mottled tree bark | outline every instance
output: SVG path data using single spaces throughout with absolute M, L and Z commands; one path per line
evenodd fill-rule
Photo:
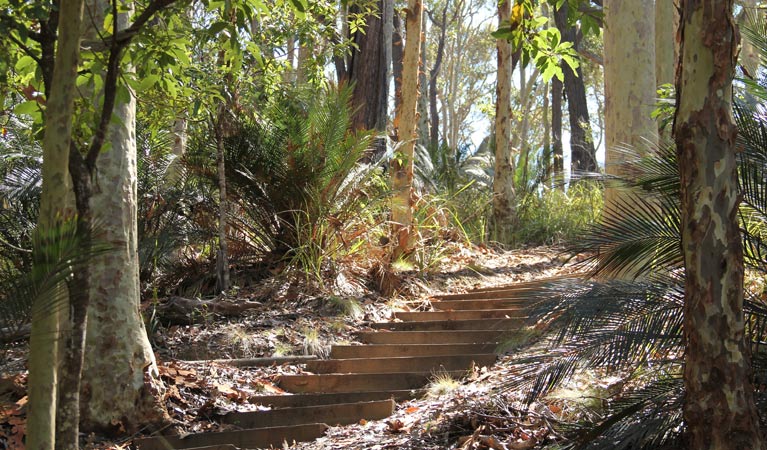
M 76 90 L 75 85 L 79 54 L 80 30 L 83 8 L 83 0 L 61 0 L 58 11 L 58 45 L 53 67 L 49 67 L 50 83 L 47 87 L 46 124 L 43 142 L 42 190 L 38 224 L 38 230 L 42 233 L 53 230 L 63 219 L 74 215 L 74 202 L 68 165 Z M 32 450 L 52 450 L 56 443 L 56 427 L 59 348 L 59 326 L 61 318 L 58 309 L 40 304 L 39 298 L 33 309 L 29 361 L 27 429 L 26 448 Z M 76 433 L 73 443 L 70 433 L 60 438 L 60 444 L 77 445 Z M 66 298 L 67 294 L 61 291 L 60 296 Z M 67 290 L 63 284 L 58 289 Z
M 590 172 L 597 170 L 596 152 L 591 134 L 588 108 L 582 71 L 579 67 L 575 72 L 567 65 L 563 63 L 564 81 L 564 86 L 567 96 L 568 109 L 570 122 L 571 168 L 573 172 Z M 562 36 L 562 42 L 572 42 L 577 50 L 578 46 L 575 28 L 567 23 L 568 3 L 566 2 L 554 13 L 555 23 Z
M 764 449 L 750 377 L 749 355 L 744 336 L 743 295 L 743 253 L 737 215 L 738 208 L 737 175 L 735 152 L 736 129 L 732 116 L 732 81 L 737 60 L 738 34 L 732 15 L 732 0 L 683 0 L 679 34 L 681 49 L 676 81 L 677 91 L 677 109 L 674 129 L 681 181 L 682 239 L 686 276 L 685 287 L 684 326 L 686 350 L 684 381 L 686 390 L 684 416 L 688 429 L 688 449 L 744 450 Z
M 421 46 L 421 33 L 423 13 L 423 5 L 421 0 L 409 0 L 406 12 L 406 39 L 404 51 L 401 99 L 399 103 L 400 107 L 397 111 L 394 124 L 398 139 L 402 144 L 391 164 L 392 188 L 394 192 L 392 200 L 392 220 L 397 241 L 391 260 L 395 260 L 410 249 L 410 238 L 414 202 L 412 188 L 413 181 L 414 153 L 417 125 L 417 107 L 419 91 L 419 65 Z
M 140 305 L 137 242 L 137 182 L 135 121 L 136 101 L 132 95 L 127 102 L 115 102 L 113 111 L 107 118 L 114 116 L 119 120 L 111 121 L 105 137 L 110 144 L 107 151 L 99 151 L 94 157 L 94 189 L 90 204 L 94 222 L 100 224 L 98 240 L 111 245 L 112 251 L 92 259 L 90 266 L 90 303 L 86 341 L 87 349 L 82 381 L 81 424 L 84 430 L 114 430 L 122 427 L 126 430 L 136 430 L 142 427 L 165 422 L 167 418 L 157 392 L 161 385 L 154 357 L 139 310 Z M 112 8 L 108 0 L 94 0 L 91 4 L 91 13 L 95 18 L 91 23 L 102 24 L 104 14 Z M 121 13 L 116 20 L 119 29 L 128 27 L 128 13 Z
M 629 149 L 642 153 L 651 145 L 657 142 L 657 127 L 651 115 L 655 107 L 656 90 L 655 55 L 655 9 L 652 2 L 629 0 L 605 0 L 604 58 L 605 126 L 606 148 L 605 170 L 609 175 L 620 176 L 624 169 Z M 620 193 L 614 186 L 608 184 L 605 189 L 605 209 L 613 209 Z
M 493 229 L 496 239 L 503 241 L 508 238 L 516 222 L 516 195 L 514 187 L 514 162 L 511 145 L 511 77 L 513 70 L 512 52 L 511 43 L 504 39 L 498 39 L 496 43 L 497 47 L 497 72 L 495 130 L 495 170 L 493 182 Z M 499 25 L 509 20 L 511 11 L 511 0 L 498 0 L 498 15 Z

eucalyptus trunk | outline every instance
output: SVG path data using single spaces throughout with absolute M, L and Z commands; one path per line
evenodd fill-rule
M 168 418 L 157 393 L 162 387 L 154 357 L 140 313 L 139 276 L 137 245 L 137 158 L 135 123 L 136 100 L 131 94 L 128 101 L 117 101 L 114 106 L 111 123 L 107 131 L 108 149 L 99 153 L 95 165 L 93 184 L 94 188 L 90 203 L 94 223 L 98 223 L 99 232 L 98 241 L 112 246 L 110 251 L 93 259 L 90 266 L 90 303 L 86 341 L 87 349 L 82 381 L 81 424 L 85 430 L 114 430 L 122 428 L 131 432 L 149 425 L 164 423 Z M 103 15 L 111 10 L 110 1 L 102 0 L 92 4 L 91 14 L 96 18 L 92 23 L 103 24 Z M 115 22 L 120 30 L 128 26 L 128 12 L 119 14 Z
M 60 0 L 58 12 L 58 45 L 49 89 L 46 93 L 47 103 L 45 118 L 46 124 L 43 142 L 42 188 L 38 229 L 42 234 L 53 229 L 64 218 L 73 216 L 74 203 L 71 179 L 68 168 L 76 90 L 75 85 L 79 57 L 80 25 L 82 20 L 83 0 Z M 59 348 L 59 326 L 61 321 L 60 306 L 52 308 L 44 304 L 42 299 L 37 299 L 33 307 L 29 360 L 27 427 L 26 448 L 32 450 L 53 450 L 56 442 L 55 428 L 56 424 Z M 62 284 L 54 295 L 67 298 L 66 287 Z
M 396 259 L 407 252 L 411 248 L 410 237 L 412 230 L 412 219 L 414 202 L 413 195 L 413 177 L 414 149 L 417 137 L 417 109 L 419 90 L 419 65 L 421 45 L 421 32 L 423 13 L 423 5 L 421 0 L 409 0 L 406 12 L 406 36 L 403 60 L 402 87 L 400 105 L 395 118 L 395 125 L 401 145 L 391 164 L 393 198 L 392 203 L 392 220 L 397 241 L 392 260 Z
M 493 181 L 493 230 L 497 239 L 506 240 L 509 236 L 516 222 L 516 195 L 514 185 L 514 162 L 511 145 L 511 77 L 513 68 L 511 43 L 504 39 L 498 39 L 496 43 L 497 47 L 497 71 L 495 129 L 495 173 Z M 509 21 L 511 10 L 511 0 L 498 0 L 498 14 L 499 24 Z
M 627 149 L 642 152 L 657 142 L 657 126 L 651 116 L 656 98 L 655 8 L 652 2 L 631 0 L 605 0 L 604 60 L 605 121 L 606 153 L 605 169 L 608 174 L 619 176 L 628 156 Z M 619 192 L 609 184 L 605 190 L 606 209 L 614 208 Z
M 745 341 L 743 303 L 743 252 L 738 222 L 738 194 L 736 156 L 736 128 L 732 115 L 732 82 L 737 61 L 738 35 L 732 16 L 733 0 L 683 0 L 679 36 L 681 47 L 676 83 L 677 91 L 677 109 L 674 128 L 681 182 L 681 225 L 685 272 L 684 331 L 686 350 L 684 377 L 685 390 L 684 417 L 688 433 L 688 448 L 726 450 L 764 449 L 754 397 L 748 348 Z

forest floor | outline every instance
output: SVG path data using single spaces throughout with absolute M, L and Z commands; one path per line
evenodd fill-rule
M 226 317 L 204 310 L 185 325 L 165 307 L 177 299 L 147 303 L 144 311 L 163 380 L 168 388 L 164 399 L 173 424 L 168 431 L 183 433 L 226 430 L 217 419 L 229 411 L 253 411 L 262 407 L 249 401 L 255 395 L 283 393 L 275 381 L 282 374 L 302 373 L 301 363 L 273 364 L 269 366 L 243 368 L 216 360 L 309 355 L 326 356 L 332 344 L 355 343 L 354 332 L 368 329 L 370 323 L 390 320 L 394 311 L 429 310 L 429 296 L 440 293 L 458 293 L 481 287 L 492 287 L 574 273 L 579 259 L 556 247 L 537 247 L 510 251 L 457 246 L 428 272 L 400 272 L 400 295 L 383 297 L 351 275 L 339 278 L 332 289 L 322 288 L 300 276 L 279 276 L 248 288 L 236 289 L 218 302 L 231 303 L 239 313 Z M 354 425 L 330 428 L 325 437 L 316 441 L 294 444 L 290 448 L 311 449 L 529 449 L 560 439 L 550 423 L 578 411 L 569 411 L 572 402 L 554 399 L 525 408 L 522 402 L 525 394 L 506 387 L 512 359 L 535 345 L 535 340 L 519 344 L 491 367 L 476 367 L 462 380 L 434 379 L 425 398 L 399 403 L 394 415 L 381 421 L 363 421 Z M 25 344 L 6 350 L 0 372 L 0 448 L 17 448 L 24 433 L 25 376 Z M 128 448 L 135 435 L 115 440 L 93 435 L 87 437 L 86 449 Z M 368 272 L 370 267 L 352 267 L 346 274 Z

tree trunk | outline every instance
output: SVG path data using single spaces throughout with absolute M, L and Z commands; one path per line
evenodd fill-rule
M 68 165 L 76 90 L 75 85 L 79 54 L 80 30 L 83 8 L 83 0 L 62 0 L 59 4 L 58 46 L 53 67 L 50 88 L 46 93 L 47 103 L 45 116 L 46 124 L 43 143 L 42 191 L 38 224 L 38 230 L 44 233 L 56 227 L 60 220 L 73 214 L 74 199 Z M 57 377 L 59 354 L 58 344 L 60 316 L 57 308 L 44 307 L 37 298 L 33 311 L 29 359 L 27 430 L 26 448 L 32 450 L 53 450 L 56 441 Z M 58 289 L 66 290 L 63 285 Z
M 217 155 L 217 170 L 219 198 L 219 211 L 218 232 L 219 246 L 217 254 L 217 292 L 227 292 L 230 287 L 230 279 L 227 237 L 226 230 L 228 225 L 227 212 L 227 185 L 225 171 L 225 149 L 224 147 L 226 106 L 222 104 L 219 108 L 216 122 L 214 124 Z
M 681 49 L 676 81 L 677 93 L 677 109 L 674 128 L 681 182 L 682 242 L 686 272 L 684 314 L 686 354 L 684 376 L 685 390 L 684 418 L 688 428 L 688 449 L 744 450 L 764 449 L 754 397 L 748 348 L 744 340 L 743 287 L 743 252 L 738 224 L 737 171 L 735 153 L 736 129 L 732 116 L 732 81 L 737 60 L 738 34 L 732 15 L 732 0 L 687 0 L 682 2 L 682 14 L 679 34 Z
M 564 163 L 562 137 L 562 116 L 563 84 L 556 76 L 551 83 L 551 133 L 552 141 L 553 169 L 555 173 L 560 174 L 564 172 Z
M 509 238 L 516 221 L 516 195 L 514 187 L 514 163 L 511 146 L 511 79 L 513 68 L 511 43 L 504 39 L 498 39 L 496 43 L 497 47 L 497 73 L 495 131 L 495 173 L 493 181 L 493 231 L 496 239 L 503 242 Z M 510 0 L 499 0 L 498 5 L 498 14 L 499 24 L 509 20 L 511 9 Z
M 107 137 L 110 143 L 109 149 L 98 154 L 93 186 L 94 190 L 90 205 L 94 222 L 99 224 L 99 242 L 109 243 L 114 248 L 109 253 L 95 257 L 91 262 L 91 284 L 86 343 L 89 350 L 86 354 L 82 383 L 81 424 L 84 430 L 115 430 L 121 427 L 129 431 L 166 422 L 167 415 L 159 399 L 158 390 L 162 387 L 154 357 L 139 310 L 140 305 L 137 242 L 137 179 L 135 125 L 136 100 L 132 95 L 128 101 L 115 104 L 113 116 L 118 119 L 109 126 Z M 110 8 L 108 0 L 95 1 L 98 8 L 92 11 L 95 17 L 94 23 L 104 23 L 98 17 Z M 117 24 L 123 30 L 127 25 L 128 13 L 118 15 Z
M 402 25 L 400 15 L 399 13 L 395 11 L 393 18 L 392 51 L 392 74 L 394 85 L 394 89 L 395 111 L 398 111 L 400 107 L 403 67 L 403 57 L 404 43 L 402 33 Z
M 409 0 L 406 12 L 406 44 L 404 49 L 402 85 L 400 108 L 397 112 L 394 125 L 399 139 L 402 144 L 391 164 L 393 198 L 392 203 L 392 221 L 394 225 L 395 235 L 398 241 L 391 259 L 393 261 L 408 251 L 411 245 L 409 239 L 412 228 L 412 218 L 414 202 L 412 192 L 414 153 L 417 125 L 417 107 L 419 91 L 418 85 L 422 19 L 423 15 L 423 5 L 421 0 Z
M 437 81 L 444 56 L 447 26 L 446 22 L 447 18 L 448 4 L 446 3 L 443 10 L 440 23 L 432 19 L 432 23 L 440 29 L 434 65 L 430 70 L 429 75 L 429 101 L 430 133 L 430 145 L 436 149 L 439 145 L 439 115 L 437 105 Z
M 544 83 L 543 92 L 542 118 L 543 134 L 543 141 L 544 157 L 542 162 L 545 166 L 544 170 L 546 180 L 550 176 L 552 168 L 551 137 L 550 129 L 551 129 L 549 117 L 549 91 L 550 83 Z
M 582 71 L 579 67 L 575 73 L 567 64 L 562 64 L 564 75 L 564 85 L 567 95 L 570 124 L 571 168 L 573 172 L 592 172 L 597 170 L 596 154 L 591 134 L 588 108 Z M 568 4 L 566 1 L 554 14 L 556 26 L 560 31 L 563 42 L 571 42 L 578 49 L 578 45 L 575 28 L 567 24 Z
M 416 144 L 426 148 L 430 147 L 430 128 L 429 83 L 426 69 L 427 65 L 426 36 L 426 28 L 425 24 L 427 15 L 425 9 L 422 20 L 421 49 L 421 57 L 419 61 L 419 89 L 417 115 L 418 123 L 416 132 L 417 136 Z
M 606 172 L 611 175 L 620 175 L 627 158 L 627 149 L 644 153 L 648 147 L 657 142 L 657 127 L 651 115 L 654 108 L 656 95 L 655 50 L 655 20 L 653 3 L 646 1 L 624 0 L 605 0 L 604 62 L 605 120 L 606 152 Z M 606 210 L 613 208 L 619 194 L 614 187 L 607 185 L 605 191 Z
M 364 32 L 359 31 L 354 34 L 353 39 L 356 48 L 352 53 L 348 73 L 349 80 L 355 84 L 352 102 L 355 112 L 353 116 L 353 126 L 358 129 L 373 129 L 383 132 L 386 128 L 388 93 L 388 81 L 387 74 L 391 61 L 385 58 L 391 51 L 385 51 L 385 47 L 390 45 L 391 39 L 386 37 L 384 26 L 388 10 L 393 15 L 391 0 L 378 0 L 378 14 L 368 16 Z
M 678 0 L 655 0 L 655 69 L 656 85 L 670 84 L 674 83 L 676 60 L 677 62 L 677 53 L 675 31 L 679 24 L 679 14 L 677 8 Z

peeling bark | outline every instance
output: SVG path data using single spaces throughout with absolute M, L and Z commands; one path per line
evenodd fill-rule
M 111 431 L 122 428 L 129 431 L 163 423 L 168 419 L 157 395 L 161 385 L 154 357 L 139 310 L 140 305 L 137 244 L 137 182 L 135 120 L 136 100 L 131 96 L 129 101 L 114 104 L 113 115 L 120 119 L 107 127 L 105 137 L 110 143 L 109 150 L 88 155 L 94 167 L 93 192 L 90 204 L 94 222 L 99 224 L 99 241 L 113 245 L 113 251 L 93 258 L 90 267 L 91 283 L 86 342 L 88 350 L 85 356 L 81 393 L 81 425 L 83 429 Z M 110 8 L 110 2 L 103 0 L 93 1 L 91 14 L 101 18 Z M 117 24 L 122 30 L 127 27 L 128 13 L 118 15 Z M 96 18 L 93 23 L 104 23 Z
M 681 181 L 682 241 L 686 273 L 684 315 L 686 354 L 684 377 L 686 391 L 684 418 L 688 428 L 688 449 L 752 450 L 765 448 L 759 425 L 750 376 L 749 354 L 744 334 L 743 295 L 743 252 L 737 217 L 738 202 L 735 150 L 736 129 L 732 116 L 732 82 L 737 59 L 738 35 L 732 16 L 732 0 L 687 0 L 682 2 L 682 14 L 679 35 L 681 48 L 676 80 L 678 105 L 674 127 Z
M 413 176 L 414 154 L 417 126 L 417 107 L 419 92 L 419 65 L 421 46 L 421 33 L 423 13 L 423 5 L 421 0 L 409 0 L 406 12 L 406 37 L 403 60 L 402 86 L 401 97 L 394 124 L 398 139 L 402 143 L 399 151 L 391 163 L 392 189 L 394 193 L 392 200 L 392 220 L 397 243 L 392 256 L 392 261 L 409 251 L 411 245 L 409 237 L 412 230 L 412 219 L 414 202 L 413 195 Z
M 515 63 L 510 42 L 504 39 L 497 39 L 497 70 L 495 132 L 495 173 L 493 181 L 493 224 L 495 237 L 502 241 L 508 238 L 516 222 L 516 212 L 515 208 L 516 196 L 513 179 L 514 175 L 514 161 L 511 146 L 511 77 Z M 499 24 L 509 20 L 511 12 L 511 0 L 500 0 L 498 4 L 498 14 Z

